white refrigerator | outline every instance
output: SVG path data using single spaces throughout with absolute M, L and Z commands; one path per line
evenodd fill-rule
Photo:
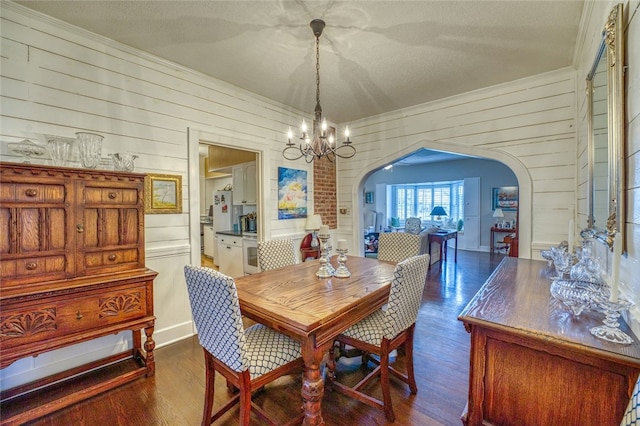
M 216 232 L 223 231 L 233 231 L 233 224 L 238 222 L 239 217 L 241 213 L 242 206 L 233 206 L 233 195 L 232 191 L 225 191 L 219 190 L 213 192 L 212 208 L 213 212 L 213 232 L 214 236 L 213 247 L 213 257 L 214 265 L 219 266 L 218 251 L 218 238 Z
M 233 218 L 234 214 L 233 209 L 232 191 L 220 191 L 213 191 L 213 220 L 214 232 L 223 231 L 233 231 Z

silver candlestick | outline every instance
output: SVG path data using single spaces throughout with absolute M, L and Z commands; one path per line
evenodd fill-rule
M 346 254 L 349 250 L 345 248 L 339 248 L 335 250 L 339 253 L 337 258 L 338 266 L 334 273 L 334 276 L 340 278 L 347 278 L 351 276 L 350 272 L 345 265 L 347 258 Z
M 333 270 L 334 270 L 329 261 L 329 250 L 328 241 L 330 237 L 329 235 L 318 234 L 318 238 L 320 241 L 320 245 L 321 253 L 319 261 L 321 265 L 319 269 L 316 273 L 316 276 L 320 278 L 328 278 L 333 276 Z

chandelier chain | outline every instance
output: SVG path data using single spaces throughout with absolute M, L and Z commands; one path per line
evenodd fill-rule
M 345 140 L 338 147 L 334 137 L 333 132 L 328 127 L 326 121 L 322 116 L 322 109 L 320 103 L 320 61 L 319 63 L 320 37 L 325 26 L 325 22 L 320 19 L 314 19 L 310 24 L 315 37 L 316 69 L 316 96 L 315 119 L 312 125 L 311 135 L 308 134 L 306 125 L 303 119 L 300 138 L 301 142 L 297 146 L 292 142 L 293 135 L 290 128 L 288 134 L 288 141 L 282 153 L 285 158 L 289 160 L 297 160 L 303 157 L 307 164 L 317 159 L 325 158 L 329 161 L 333 162 L 337 157 L 346 159 L 354 156 L 356 152 L 350 141 L 348 127 L 345 127 Z
M 316 104 L 319 105 L 320 103 L 320 73 L 319 52 L 319 39 L 320 35 L 316 36 Z

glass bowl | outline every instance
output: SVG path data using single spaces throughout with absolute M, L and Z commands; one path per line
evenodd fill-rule
M 556 279 L 552 283 L 550 289 L 551 295 L 570 309 L 575 316 L 579 316 L 584 310 L 595 308 L 599 302 L 605 298 L 605 293 L 602 286 L 593 283 L 573 280 Z
M 139 156 L 129 153 L 115 153 L 108 155 L 113 158 L 114 169 L 120 171 L 132 172 L 134 169 L 134 160 Z
M 31 162 L 30 159 L 32 157 L 42 156 L 46 152 L 46 148 L 31 141 L 26 139 L 20 142 L 12 143 L 8 144 L 9 149 L 14 152 L 23 156 L 23 162 L 27 164 Z

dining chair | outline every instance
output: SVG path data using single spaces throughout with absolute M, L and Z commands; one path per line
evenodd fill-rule
M 640 425 L 640 376 L 636 383 L 626 410 L 622 420 L 620 423 L 620 426 L 635 426 Z
M 410 217 L 405 220 L 405 231 L 406 233 L 415 234 L 419 234 L 422 230 L 421 223 L 421 219 L 416 217 Z
M 266 271 L 280 268 L 292 265 L 297 263 L 293 240 L 289 239 L 273 239 L 275 240 L 263 241 L 259 241 L 257 249 L 258 263 L 261 271 Z
M 419 235 L 402 232 L 392 232 L 390 233 L 380 233 L 378 241 L 378 260 L 398 262 L 413 256 L 420 254 L 421 242 L 421 238 Z
M 302 371 L 303 364 L 300 344 L 289 337 L 258 323 L 244 330 L 237 292 L 234 279 L 212 269 L 187 265 L 184 268 L 189 298 L 200 344 L 203 348 L 205 363 L 205 393 L 202 425 L 209 425 L 219 418 L 238 402 L 240 403 L 240 425 L 248 425 L 252 407 L 260 417 L 274 425 L 282 423 L 275 421 L 261 408 L 252 402 L 252 393 L 278 378 L 298 370 Z M 228 389 L 240 391 L 212 415 L 214 399 L 215 379 L 216 370 L 226 379 Z M 300 414 L 292 422 L 299 422 L 302 418 Z
M 395 418 L 391 400 L 389 376 L 393 375 L 408 385 L 412 394 L 418 393 L 414 374 L 413 353 L 414 330 L 424 290 L 430 255 L 425 254 L 406 259 L 398 263 L 395 268 L 387 306 L 374 312 L 339 335 L 330 349 L 329 357 L 327 362 L 329 387 L 371 406 L 383 410 L 388 421 L 393 422 Z M 347 345 L 363 351 L 363 365 L 371 361 L 377 366 L 352 388 L 335 380 L 336 363 L 334 356 L 336 343 Z M 399 371 L 390 365 L 390 353 L 404 346 L 406 361 L 406 374 Z M 377 399 L 361 390 L 377 376 L 381 379 L 382 400 Z M 376 354 L 380 359 L 373 358 L 370 354 Z

